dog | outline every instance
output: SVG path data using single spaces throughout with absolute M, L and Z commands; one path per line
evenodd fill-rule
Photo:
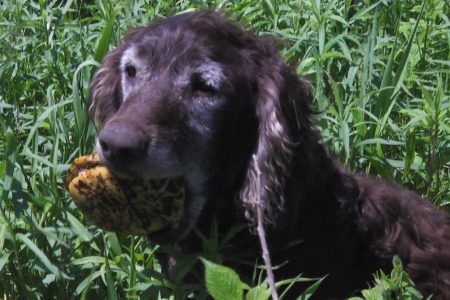
M 148 236 L 151 240 L 164 244 L 175 244 L 189 252 L 196 243 L 193 225 L 207 231 L 214 217 L 222 230 L 244 221 L 253 229 L 257 221 L 257 209 L 262 211 L 261 219 L 267 230 L 270 253 L 275 264 L 288 262 L 275 272 L 276 279 L 294 277 L 300 273 L 310 277 L 326 277 L 315 295 L 317 299 L 342 298 L 368 287 L 374 272 L 380 269 L 389 271 L 394 255 L 400 256 L 406 270 L 422 293 L 435 299 L 450 299 L 450 217 L 416 194 L 391 183 L 349 172 L 337 162 L 320 141 L 320 137 L 314 128 L 309 84 L 281 60 L 274 39 L 256 37 L 215 11 L 197 11 L 154 21 L 148 27 L 136 28 L 128 33 L 122 45 L 108 54 L 92 81 L 90 114 L 101 127 L 96 146 L 103 162 L 113 170 L 154 178 L 182 177 L 186 186 L 185 214 L 179 222 Z M 252 249 L 255 257 L 260 255 L 257 238 L 249 232 L 247 237 L 240 240 L 244 248 Z M 296 246 L 284 247 L 288 242 L 302 240 Z

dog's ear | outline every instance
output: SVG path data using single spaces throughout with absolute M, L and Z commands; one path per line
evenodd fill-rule
M 255 224 L 258 204 L 263 212 L 263 221 L 267 224 L 278 224 L 277 218 L 284 208 L 285 202 L 284 194 L 286 182 L 290 175 L 293 155 L 295 148 L 312 134 L 310 119 L 311 111 L 309 97 L 310 87 L 308 82 L 298 77 L 275 53 L 269 58 L 264 59 L 261 69 L 258 73 L 257 83 L 258 87 L 258 96 L 256 102 L 256 112 L 259 125 L 256 146 L 246 174 L 246 179 L 240 195 L 245 209 L 245 214 L 248 221 Z
M 114 114 L 120 107 L 122 100 L 120 88 L 120 63 L 121 49 L 119 48 L 113 51 L 106 56 L 100 69 L 95 74 L 91 86 L 91 104 L 89 108 L 89 114 L 91 119 L 102 124 Z

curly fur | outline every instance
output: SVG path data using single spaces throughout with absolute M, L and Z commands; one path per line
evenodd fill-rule
M 319 141 L 320 137 L 313 128 L 309 84 L 285 64 L 278 54 L 274 40 L 256 37 L 212 11 L 200 11 L 156 21 L 149 26 L 133 30 L 125 39 L 122 45 L 108 55 L 93 81 L 91 115 L 104 125 L 98 137 L 97 149 L 105 163 L 119 172 L 137 173 L 149 177 L 182 176 L 186 183 L 187 193 L 185 218 L 163 231 L 148 237 L 162 243 L 175 243 L 186 251 L 195 251 L 199 243 L 190 229 L 195 225 L 201 230 L 207 231 L 215 215 L 221 230 L 226 231 L 231 225 L 245 221 L 254 225 L 257 199 L 263 199 L 264 220 L 270 230 L 268 238 L 274 263 L 289 262 L 275 272 L 278 279 L 295 276 L 300 273 L 312 277 L 328 275 L 316 294 L 315 298 L 346 297 L 367 286 L 377 269 L 389 270 L 393 255 L 399 255 L 405 268 L 424 295 L 434 295 L 434 299 L 450 299 L 450 218 L 414 193 L 380 180 L 348 172 L 333 158 Z M 257 243 L 251 233 L 239 239 L 241 249 L 258 255 Z M 282 246 L 299 240 L 303 241 L 288 248 Z M 262 175 L 257 178 L 257 169 Z

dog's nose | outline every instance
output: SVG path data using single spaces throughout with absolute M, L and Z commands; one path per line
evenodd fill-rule
M 122 124 L 110 123 L 105 126 L 101 131 L 98 138 L 102 153 L 104 158 L 112 163 L 122 164 L 130 161 L 139 159 L 144 156 L 147 151 L 148 141 L 135 129 Z

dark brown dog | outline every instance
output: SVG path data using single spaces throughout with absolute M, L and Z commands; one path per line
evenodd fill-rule
M 215 214 L 222 229 L 245 220 L 254 225 L 257 198 L 263 201 L 264 220 L 269 230 L 269 243 L 275 264 L 288 261 L 276 274 L 277 280 L 299 274 L 317 277 L 329 274 L 316 294 L 317 298 L 344 297 L 366 287 L 376 269 L 389 270 L 394 254 L 401 258 L 407 271 L 425 295 L 435 295 L 434 299 L 450 299 L 450 218 L 414 193 L 375 179 L 349 173 L 333 160 L 321 144 L 311 122 L 312 115 L 308 83 L 296 75 L 279 57 L 273 40 L 257 38 L 214 12 L 202 11 L 177 16 L 153 22 L 149 27 L 135 29 L 128 34 L 123 44 L 106 57 L 92 84 L 92 113 L 103 126 L 98 138 L 98 151 L 106 164 L 118 171 L 136 173 L 155 178 L 182 176 L 187 186 L 186 214 L 182 220 L 168 229 L 149 236 L 153 240 L 185 246 L 196 236 L 190 231 L 194 224 L 207 231 Z M 257 240 L 249 234 L 248 238 L 240 239 L 243 245 L 253 244 L 254 256 L 259 256 Z M 303 240 L 298 245 L 285 249 L 280 246 L 295 240 Z

